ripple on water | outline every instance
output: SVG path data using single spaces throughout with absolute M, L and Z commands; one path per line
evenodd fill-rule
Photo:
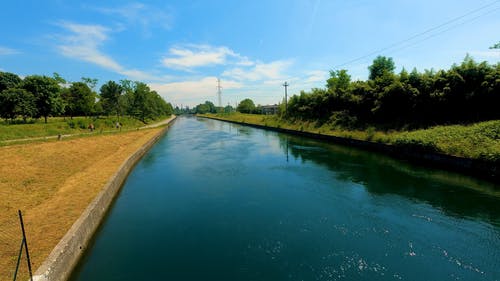
M 343 251 L 335 252 L 321 258 L 327 263 L 318 270 L 314 270 L 317 272 L 316 280 L 351 280 L 361 276 L 367 277 L 371 276 L 373 279 L 392 280 L 402 280 L 403 278 L 400 273 L 392 272 L 385 266 L 377 262 L 368 260 L 357 253 L 347 253 Z

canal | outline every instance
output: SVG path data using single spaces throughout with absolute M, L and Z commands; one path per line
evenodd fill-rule
M 73 280 L 348 280 L 500 280 L 500 186 L 454 173 L 416 166 L 382 155 L 314 140 L 212 120 L 179 117 L 168 132 L 138 164 L 130 175 L 92 243 L 72 276 Z

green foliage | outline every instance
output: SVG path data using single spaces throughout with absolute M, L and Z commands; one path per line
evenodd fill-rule
M 69 88 L 63 91 L 62 96 L 66 103 L 66 114 L 70 116 L 88 116 L 92 114 L 94 107 L 96 98 L 96 94 L 83 82 L 73 82 Z
M 6 72 L 0 72 L 0 92 L 1 92 L 6 89 L 10 88 L 14 88 L 19 87 L 22 81 L 20 77 L 17 75 L 12 73 Z
M 25 78 L 22 84 L 22 88 L 33 94 L 35 97 L 36 106 L 38 111 L 38 115 L 44 117 L 46 123 L 48 115 L 56 115 L 64 112 L 64 104 L 62 99 L 60 95 L 60 87 L 57 81 L 52 78 L 45 76 L 32 75 Z
M 409 73 L 404 69 L 398 74 L 394 74 L 394 63 L 391 58 L 377 57 L 370 67 L 370 79 L 366 81 L 357 81 L 349 82 L 350 78 L 345 70 L 335 71 L 330 71 L 330 77 L 327 81 L 327 89 L 319 89 L 315 88 L 290 97 L 288 104 L 287 118 L 291 120 L 299 119 L 333 123 L 335 126 L 344 124 L 351 129 L 354 124 L 344 117 L 348 116 L 355 117 L 358 125 L 362 128 L 370 126 L 398 129 L 406 127 L 418 128 L 440 124 L 461 123 L 500 119 L 500 111 L 497 107 L 500 103 L 500 64 L 490 65 L 486 62 L 477 63 L 468 54 L 461 64 L 452 66 L 449 70 L 443 71 L 426 70 L 420 74 L 415 68 Z M 331 116 L 337 116 L 342 119 L 335 123 Z M 337 112 L 344 112 L 340 116 Z
M 326 80 L 327 84 L 327 89 L 331 92 L 342 91 L 347 91 L 351 82 L 351 77 L 352 76 L 348 75 L 347 70 L 343 69 L 341 70 L 333 71 L 330 71 L 330 78 Z
M 137 130 L 137 128 L 144 126 L 143 122 L 135 118 L 123 116 L 119 121 L 117 117 L 113 116 L 114 117 L 74 117 L 74 119 L 58 117 L 49 117 L 47 124 L 39 120 L 30 120 L 30 122 L 12 122 L 0 121 L 0 145 L 2 145 L 1 141 L 19 139 L 43 137 L 70 134 L 85 134 L 89 133 L 88 125 L 92 123 L 95 127 L 94 133 L 106 133 L 123 132 L 131 130 Z M 122 126 L 120 131 L 116 127 L 116 122 L 120 122 Z M 160 120 L 158 119 L 153 120 L 154 121 Z
M 120 80 L 120 84 L 110 80 L 101 86 L 99 100 L 93 90 L 97 83 L 97 79 L 82 77 L 82 82 L 73 82 L 69 83 L 56 72 L 52 77 L 35 75 L 29 76 L 23 80 L 14 74 L 6 72 L 0 72 L 0 118 L 9 119 L 11 124 L 17 122 L 15 118 L 22 117 L 25 123 L 28 118 L 37 118 L 44 117 L 46 123 L 49 116 L 83 116 L 116 115 L 119 120 L 126 113 L 144 122 L 171 115 L 174 111 L 171 104 L 167 103 L 157 92 L 153 91 L 144 83 L 127 80 Z M 75 122 L 72 127 L 79 127 Z
M 408 151 L 417 152 L 437 152 L 439 151 L 435 143 L 432 141 L 418 139 L 406 138 L 402 137 L 404 138 L 398 138 L 394 143 L 395 146 L 401 147 L 408 150 Z
M 371 66 L 368 67 L 370 74 L 369 73 L 369 78 L 370 80 L 374 80 L 381 77 L 386 74 L 393 74 L 393 73 L 395 69 L 395 65 L 393 59 L 382 56 L 378 56 L 373 62 Z
M 86 77 L 82 77 L 81 80 L 84 83 L 91 89 L 94 91 L 96 86 L 98 82 L 98 79 Z
M 216 107 L 215 106 L 212 102 L 208 101 L 204 101 L 206 102 L 203 104 L 198 105 L 195 110 L 196 110 L 196 113 L 216 113 L 217 111 Z
M 500 120 L 481 122 L 470 125 L 460 125 L 438 126 L 427 129 L 423 129 L 411 131 L 382 131 L 378 130 L 374 127 L 369 127 L 365 130 L 345 129 L 345 123 L 340 126 L 330 123 L 326 123 L 318 127 L 316 122 L 301 120 L 292 121 L 287 118 L 283 119 L 278 116 L 266 116 L 249 114 L 233 113 L 231 114 L 220 114 L 214 115 L 218 118 L 227 120 L 231 120 L 280 128 L 317 133 L 347 138 L 372 141 L 380 143 L 391 144 L 402 147 L 415 152 L 439 152 L 447 154 L 475 159 L 482 159 L 489 162 L 498 162 L 500 158 Z M 332 118 L 333 122 L 343 118 L 348 119 L 345 112 L 339 112 L 343 117 L 337 116 Z
M 396 144 L 402 144 L 409 143 L 434 149 L 448 154 L 473 158 L 480 158 L 488 160 L 500 158 L 500 120 L 492 121 L 482 122 L 467 126 L 460 125 L 444 126 L 438 126 L 428 129 L 401 133 L 392 141 Z
M 231 113 L 235 111 L 235 110 L 231 105 L 227 105 L 226 108 L 225 106 L 223 112 L 226 113 Z
M 216 112 L 215 106 L 212 102 L 208 101 L 205 101 L 205 103 L 197 105 L 195 109 L 195 112 L 199 114 L 214 113 Z
M 68 82 L 56 72 L 54 72 L 53 75 L 53 79 L 58 83 L 61 85 L 65 84 Z
M 90 124 L 91 123 L 87 120 L 84 120 L 80 118 L 76 118 L 78 119 L 68 119 L 67 123 L 70 128 L 73 129 L 87 129 Z
M 116 114 L 119 117 L 122 113 L 122 109 L 121 105 L 119 101 L 121 96 L 124 89 L 120 84 L 118 84 L 114 81 L 109 81 L 101 86 L 100 91 L 100 97 L 102 101 L 102 106 L 106 115 Z
M 253 113 L 256 109 L 256 107 L 253 101 L 252 100 L 247 98 L 247 99 L 242 100 L 238 105 L 236 110 L 239 112 L 244 113 Z
M 500 42 L 497 43 L 490 47 L 490 49 L 500 49 Z
M 26 119 L 34 117 L 37 113 L 34 95 L 24 89 L 16 88 L 10 88 L 5 90 L 0 93 L 0 117 L 12 120 L 20 116 L 26 123 Z
M 135 82 L 132 87 L 133 91 L 127 93 L 122 101 L 122 105 L 126 106 L 128 114 L 138 119 L 145 123 L 149 120 L 153 119 L 159 116 L 165 116 L 170 115 L 174 112 L 171 104 L 165 102 L 161 96 L 156 92 L 151 90 L 145 83 L 139 82 Z
M 333 112 L 332 116 L 330 118 L 329 123 L 332 124 L 332 128 L 355 128 L 357 124 L 358 119 L 354 116 L 351 116 L 348 111 L 335 111 L 337 112 Z

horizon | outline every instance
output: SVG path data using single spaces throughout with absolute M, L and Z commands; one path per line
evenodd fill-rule
M 166 5 L 158 1 L 129 2 L 113 1 L 104 3 L 93 1 L 74 5 L 60 1 L 12 3 L 5 3 L 0 15 L 3 25 L 10 27 L 2 29 L 0 43 L 0 70 L 24 76 L 37 74 L 51 76 L 55 71 L 69 81 L 80 81 L 81 77 L 98 78 L 98 87 L 109 80 L 137 80 L 146 83 L 174 106 L 195 106 L 208 100 L 217 105 L 217 78 L 221 78 L 222 94 L 222 106 L 232 105 L 248 97 L 258 104 L 278 104 L 284 97 L 283 82 L 289 82 L 288 96 L 316 87 L 324 88 L 331 69 L 347 69 L 353 80 L 367 80 L 369 64 L 379 55 L 393 58 L 398 72 L 415 68 L 421 72 L 427 69 L 449 69 L 454 63 L 459 64 L 468 53 L 477 61 L 495 64 L 500 61 L 500 50 L 488 49 L 500 40 L 497 33 L 500 28 L 500 1 L 421 1 L 417 3 L 392 0 L 374 3 L 364 0 L 346 2 L 297 0 L 292 2 L 286 1 L 239 3 L 224 1 L 209 3 L 174 1 Z

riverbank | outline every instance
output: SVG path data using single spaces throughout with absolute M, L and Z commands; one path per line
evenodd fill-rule
M 426 130 L 420 130 L 409 132 L 398 132 L 394 131 L 384 132 L 371 129 L 360 131 L 333 129 L 327 125 L 318 126 L 312 122 L 293 122 L 285 121 L 273 116 L 234 113 L 232 114 L 206 114 L 198 116 L 271 130 L 327 140 L 333 142 L 388 154 L 394 157 L 432 166 L 476 176 L 499 182 L 500 178 L 500 140 L 498 136 L 500 129 L 500 121 L 494 121 L 484 122 L 467 126 L 440 126 Z
M 4 156 L 0 160 L 0 236 L 0 280 L 11 280 L 14 271 L 21 238 L 17 214 L 18 209 L 23 210 L 33 270 L 38 268 L 82 213 L 126 160 L 162 132 L 165 128 L 150 128 L 146 129 L 107 135 L 102 134 L 80 138 L 64 139 L 60 141 L 38 142 L 27 144 L 0 147 L 0 153 Z M 19 278 L 26 279 L 26 269 Z
M 136 119 L 128 117 L 122 117 L 119 123 L 117 117 L 105 117 L 97 118 L 76 117 L 72 119 L 60 117 L 52 117 L 47 120 L 50 121 L 46 124 L 39 121 L 34 123 L 20 124 L 12 124 L 0 123 L 0 146 L 61 139 L 61 138 L 67 138 L 94 136 L 100 134 L 111 134 L 137 130 L 142 129 L 158 127 L 169 123 L 175 116 L 173 115 L 166 119 L 162 119 L 152 120 L 152 123 L 146 124 Z M 88 128 L 90 124 L 94 124 L 94 128 L 91 132 Z M 120 125 L 116 126 L 117 121 Z

